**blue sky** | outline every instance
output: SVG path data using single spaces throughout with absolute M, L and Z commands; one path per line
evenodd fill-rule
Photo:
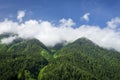
M 102 27 L 106 26 L 106 22 L 110 20 L 115 17 L 120 17 L 120 0 L 0 0 L 0 20 L 4 20 L 6 18 L 14 20 L 16 20 L 17 12 L 19 10 L 25 10 L 26 14 L 26 17 L 25 15 L 24 20 L 33 19 L 40 20 L 38 19 L 47 20 L 53 22 L 57 24 L 58 21 L 63 18 L 69 18 L 73 19 L 76 23 L 78 25 L 86 24 L 93 25 L 98 25 Z M 89 15 L 90 20 L 89 21 L 85 21 L 80 19 L 85 13 L 90 13 L 90 17 Z
M 0 34 L 7 33 L 12 33 L 19 34 L 16 36 L 12 36 L 8 38 L 4 39 L 1 40 L 2 43 L 9 43 L 16 39 L 20 37 L 25 39 L 28 38 L 35 38 L 42 42 L 46 45 L 49 46 L 53 46 L 58 43 L 60 43 L 63 41 L 71 42 L 79 38 L 84 37 L 85 37 L 102 47 L 110 49 L 113 48 L 118 51 L 120 51 L 120 0 L 0 0 Z

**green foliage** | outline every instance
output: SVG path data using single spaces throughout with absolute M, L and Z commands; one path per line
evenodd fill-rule
M 37 40 L 35 39 L 28 40 L 20 39 L 20 38 L 16 40 L 15 39 L 13 43 L 9 44 L 0 44 L 0 80 L 120 80 L 120 53 L 115 51 L 116 50 L 108 50 L 100 47 L 95 44 L 89 40 L 85 38 L 83 38 L 76 40 L 76 41 L 65 46 L 62 45 L 64 44 L 58 44 L 54 47 L 52 48 L 48 48 L 43 44 Z M 2 39 L 4 37 L 8 37 L 9 35 L 7 34 L 5 35 L 0 35 L 0 39 Z
M 4 48 L 1 48 L 0 55 L 0 73 L 1 77 L 0 75 L 0 80 L 30 80 L 37 79 L 38 74 L 40 69 L 44 67 L 44 66 L 48 64 L 48 62 L 40 53 L 43 49 L 45 52 L 45 48 L 42 47 L 44 47 L 43 44 L 42 45 L 39 41 L 32 39 L 34 40 L 25 40 L 15 43 L 9 44 L 9 46 L 7 45 L 0 44 L 2 45 L 0 46 Z
M 46 66 L 41 70 L 39 75 L 38 80 L 96 80 L 96 79 L 92 74 L 77 67 L 71 64 L 62 62 L 63 63 L 59 62 L 54 62 L 56 63 L 52 63 L 47 66 Z
M 43 49 L 40 54 L 49 61 L 52 59 L 52 55 L 47 51 L 44 49 Z
M 89 40 L 84 38 L 80 39 L 79 39 L 72 43 L 71 43 L 64 47 L 55 54 L 56 57 L 57 55 L 57 59 L 59 63 L 61 61 L 63 62 L 70 63 L 75 66 L 87 71 L 88 71 L 94 75 L 97 79 L 104 80 L 118 80 L 120 79 L 120 75 L 117 74 L 120 74 L 120 53 L 119 53 L 115 51 L 104 49 L 94 44 Z

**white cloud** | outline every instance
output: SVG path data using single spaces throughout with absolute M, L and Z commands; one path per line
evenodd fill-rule
M 82 19 L 86 20 L 84 21 L 89 21 L 89 19 L 90 13 L 85 13 L 82 17 Z
M 75 25 L 75 24 L 72 19 L 68 18 L 70 19 L 67 20 L 63 18 L 64 19 L 62 19 L 58 22 L 62 23 L 60 25 L 64 27 L 67 26 L 65 27 L 70 27 Z
M 16 36 L 9 36 L 11 37 L 1 39 L 1 43 L 4 44 L 8 44 L 12 42 L 12 41 L 16 39 Z
M 0 22 L 0 34 L 8 32 L 16 33 L 19 25 L 18 24 L 17 22 L 14 22 L 10 20 L 6 19 L 2 22 Z
M 18 34 L 18 37 L 25 38 L 35 38 L 39 40 L 45 44 L 45 45 L 49 46 L 53 46 L 57 43 L 59 43 L 63 41 L 71 42 L 79 38 L 84 37 L 85 37 L 91 40 L 95 43 L 102 47 L 107 48 L 113 48 L 119 51 L 120 51 L 120 33 L 119 26 L 116 31 L 116 29 L 111 28 L 109 28 L 113 26 L 114 28 L 114 25 L 108 25 L 107 27 L 101 28 L 99 26 L 83 25 L 78 26 L 80 27 L 75 28 L 71 27 L 75 25 L 75 21 L 74 23 L 72 19 L 61 19 L 59 25 L 57 26 L 54 24 L 48 21 L 45 21 L 29 20 L 22 23 L 16 22 L 14 22 L 10 20 L 6 20 L 2 22 L 0 22 L 0 34 L 7 32 L 10 32 Z M 10 38 L 2 39 L 2 43 L 7 43 L 11 42 L 15 37 L 8 37 Z M 115 19 L 110 20 L 112 21 L 107 21 L 110 23 L 114 22 L 117 20 Z M 120 23 L 117 23 L 118 26 Z
M 120 27 L 120 18 L 118 17 L 114 18 L 112 20 L 107 22 L 108 27 L 114 29 L 118 27 L 119 25 Z
M 17 19 L 18 19 L 20 23 L 22 21 L 24 16 L 25 16 L 25 11 L 21 11 L 23 10 L 19 11 L 18 12 Z

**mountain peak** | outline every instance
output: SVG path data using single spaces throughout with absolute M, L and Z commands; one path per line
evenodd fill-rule
M 88 44 L 92 45 L 95 45 L 95 43 L 94 43 L 90 40 L 87 38 L 84 37 L 80 38 L 74 41 L 73 43 L 76 43 L 82 45 L 90 45 Z

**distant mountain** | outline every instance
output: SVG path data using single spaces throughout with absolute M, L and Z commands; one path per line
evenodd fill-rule
M 102 48 L 95 44 L 91 41 L 90 40 L 85 38 L 81 38 L 73 42 L 66 45 L 64 45 L 64 43 L 57 44 L 56 46 L 50 48 L 46 47 L 43 43 L 35 39 L 28 39 L 28 40 L 20 38 L 16 38 L 12 43 L 8 44 L 0 44 L 0 80 L 120 80 L 120 53 L 114 50 L 109 50 Z M 9 37 L 9 34 L 0 35 L 0 39 L 4 38 L 5 37 Z
M 68 41 L 63 41 L 60 43 L 58 43 L 53 46 L 54 47 L 49 47 L 49 49 L 58 50 L 65 46 L 67 42 Z
M 10 33 L 2 33 L 4 34 L 0 34 L 0 39 L 5 38 L 12 36 L 16 36 L 18 34 Z

